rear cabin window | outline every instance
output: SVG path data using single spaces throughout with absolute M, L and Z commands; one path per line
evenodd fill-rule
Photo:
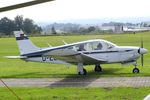
M 76 50 L 79 51 L 86 51 L 87 49 L 87 45 L 85 44 L 78 44 L 80 45 L 76 45 Z

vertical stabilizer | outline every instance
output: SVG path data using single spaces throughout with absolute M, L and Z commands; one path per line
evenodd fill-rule
M 26 54 L 38 51 L 39 50 L 41 49 L 37 47 L 29 40 L 29 38 L 22 32 L 24 31 L 14 31 L 14 36 L 15 34 L 16 39 L 19 49 L 19 50 L 21 54 L 22 56 L 22 54 Z

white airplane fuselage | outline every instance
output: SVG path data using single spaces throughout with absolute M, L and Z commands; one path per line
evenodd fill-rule
M 31 53 L 26 55 L 29 55 L 28 57 L 23 60 L 29 61 L 44 62 L 50 63 L 65 64 L 71 63 L 76 64 L 81 61 L 82 63 L 82 58 L 78 57 L 79 54 L 85 54 L 96 59 L 101 59 L 105 60 L 105 62 L 101 62 L 98 64 L 104 64 L 119 63 L 124 64 L 134 62 L 139 58 L 141 54 L 139 52 L 140 47 L 126 46 L 116 46 L 110 49 L 99 50 L 83 51 L 74 52 L 72 51 L 67 51 L 67 48 L 76 45 L 83 44 L 81 42 L 73 44 L 72 44 L 55 47 L 52 47 L 39 50 L 37 53 L 32 53 L 34 54 L 33 58 L 30 54 L 33 54 Z M 39 55 L 37 54 L 43 51 L 49 51 L 45 54 L 37 57 L 34 55 Z M 85 62 L 82 64 L 87 65 L 91 65 L 96 63 L 94 62 Z M 141 49 L 144 53 L 148 51 L 147 50 L 143 48 Z M 88 43 L 88 41 L 84 41 L 83 43 Z M 97 40 L 95 41 L 99 41 L 101 40 Z M 68 60 L 68 56 L 70 56 L 69 58 Z M 25 55 L 21 55 L 24 56 L 26 56 Z M 75 59 L 79 58 L 78 59 L 78 60 Z M 89 40 L 92 41 L 94 40 Z M 59 59 L 56 59 L 57 58 Z
M 14 33 L 17 41 L 20 53 L 20 56 L 18 57 L 19 56 L 16 57 L 26 61 L 43 62 L 61 64 L 73 64 L 77 65 L 77 70 L 79 75 L 84 74 L 86 74 L 86 70 L 83 67 L 83 65 L 95 65 L 95 71 L 98 72 L 102 70 L 100 64 L 109 64 L 113 63 L 130 64 L 134 64 L 135 68 L 133 71 L 134 73 L 138 73 L 139 71 L 140 70 L 136 68 L 136 63 L 137 59 L 141 56 L 143 59 L 143 54 L 147 53 L 147 49 L 143 48 L 143 42 L 141 46 L 142 47 L 124 46 L 117 46 L 117 45 L 105 40 L 100 39 L 96 39 L 79 42 L 68 44 L 67 44 L 60 46 L 44 48 L 40 48 L 34 45 L 25 34 L 21 31 L 15 31 Z M 8 57 L 11 58 L 15 58 L 15 57 Z

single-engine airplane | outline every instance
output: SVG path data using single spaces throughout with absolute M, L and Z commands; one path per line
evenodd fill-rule
M 143 54 L 147 53 L 148 51 L 147 49 L 143 48 L 143 41 L 142 43 L 142 47 L 124 46 L 117 46 L 117 45 L 105 40 L 99 39 L 90 40 L 79 42 L 68 44 L 67 44 L 60 46 L 44 48 L 40 48 L 34 45 L 29 39 L 23 32 L 24 31 L 14 31 L 15 36 L 19 47 L 20 52 L 20 56 L 7 56 L 7 58 L 19 58 L 25 61 L 43 62 L 61 64 L 73 64 L 77 65 L 77 71 L 79 75 L 86 75 L 87 73 L 86 69 L 83 68 L 83 65 L 95 65 L 94 71 L 97 72 L 98 72 L 102 71 L 101 64 L 110 64 L 115 63 L 128 64 L 132 64 L 136 67 L 133 68 L 133 73 L 139 73 L 139 69 L 137 67 L 137 60 L 141 55 L 142 59 L 142 63 L 143 61 Z

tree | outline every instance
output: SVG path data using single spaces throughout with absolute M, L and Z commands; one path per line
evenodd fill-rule
M 23 29 L 27 34 L 32 33 L 32 32 L 34 29 L 34 27 L 33 20 L 32 20 L 28 18 L 26 18 L 23 22 Z
M 0 20 L 0 33 L 3 33 L 5 35 L 10 35 L 13 31 L 17 30 L 21 30 L 20 29 L 24 31 L 25 31 L 25 33 L 29 34 L 30 33 L 34 33 L 32 32 L 37 33 L 38 33 L 42 32 L 42 28 L 35 24 L 34 25 L 34 21 L 33 20 L 28 18 L 24 19 L 23 16 L 16 16 L 14 20 L 10 20 L 9 18 L 5 17 L 1 19 Z
M 42 31 L 42 28 L 37 25 L 34 25 L 34 32 L 39 33 L 43 32 Z
M 16 16 L 14 21 L 15 23 L 15 28 L 16 26 L 15 30 L 19 30 L 22 29 L 23 31 L 23 16 L 22 15 L 18 16 L 20 15 Z
M 91 26 L 88 28 L 88 32 L 91 32 L 95 31 L 95 27 L 93 26 Z
M 87 33 L 87 29 L 83 27 L 80 27 L 79 32 L 80 33 Z
M 0 31 L 1 33 L 5 33 L 5 35 L 10 35 L 14 29 L 15 24 L 14 21 L 11 20 L 6 17 L 5 17 L 1 19 L 0 22 Z
M 54 27 L 52 27 L 51 30 L 52 34 L 56 35 L 57 33 Z
M 34 25 L 34 21 L 32 19 L 26 18 L 23 23 L 23 26 L 24 30 L 27 34 L 32 33 L 38 33 L 42 32 L 42 28 L 35 24 Z

